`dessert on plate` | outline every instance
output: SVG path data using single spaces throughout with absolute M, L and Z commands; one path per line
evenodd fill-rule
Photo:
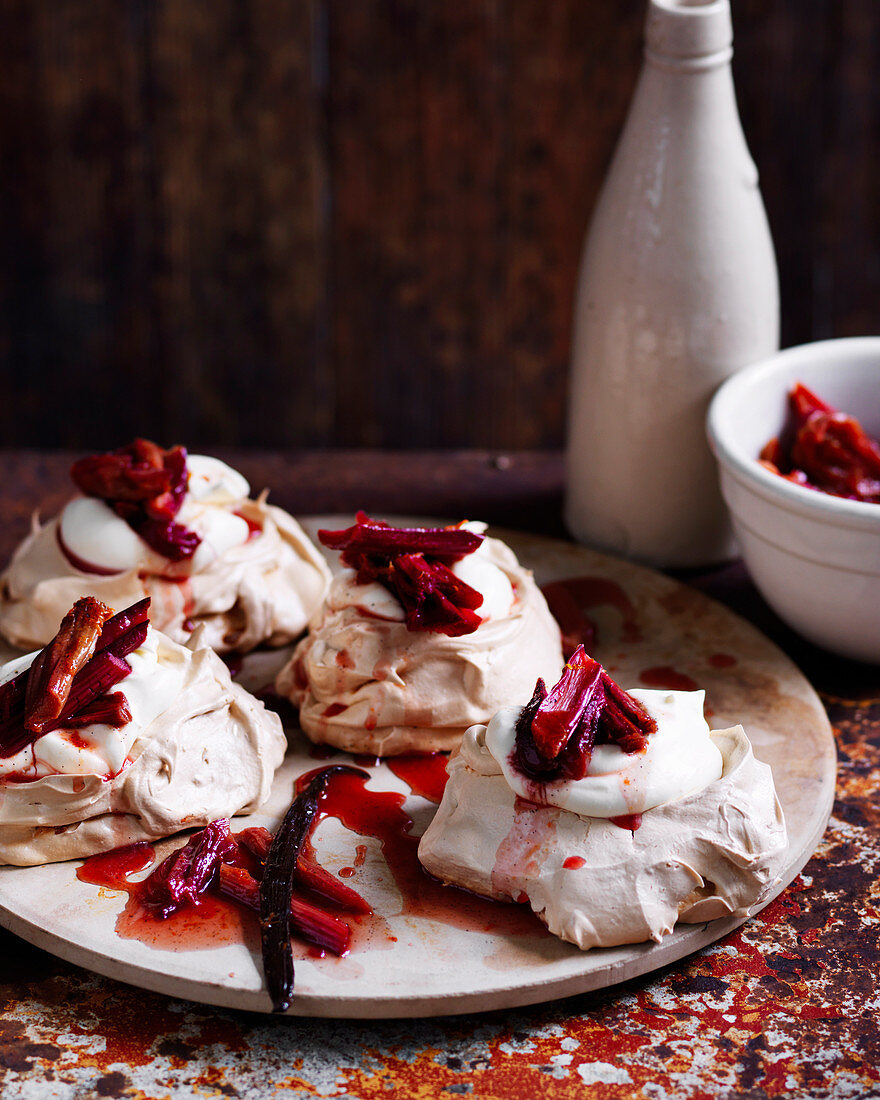
M 92 597 L 83 597 L 65 616 L 58 634 L 43 650 L 20 657 L 0 667 L 0 864 L 32 865 L 81 857 L 142 840 L 149 840 L 257 808 L 268 796 L 274 774 L 283 759 L 287 743 L 278 717 L 231 679 L 226 665 L 204 642 L 205 630 L 198 630 L 184 647 L 149 626 L 147 597 L 119 614 Z
M 527 901 L 552 933 L 584 949 L 662 939 L 678 921 L 698 923 L 729 915 L 745 917 L 769 897 L 784 864 L 787 845 L 785 826 L 769 767 L 755 759 L 742 727 L 711 731 L 703 716 L 703 691 L 623 690 L 580 647 L 571 657 L 558 683 L 549 692 L 540 680 L 528 705 L 501 709 L 488 724 L 471 726 L 449 764 L 449 780 L 437 813 L 420 841 L 419 858 L 428 871 L 444 881 L 499 900 Z
M 43 645 L 53 637 L 65 612 L 80 596 L 93 595 L 117 610 L 150 595 L 152 624 L 178 642 L 184 642 L 199 623 L 205 625 L 205 639 L 216 651 L 244 653 L 259 645 L 284 645 L 298 636 L 321 601 L 330 578 L 324 559 L 291 515 L 259 498 L 251 501 L 246 479 L 221 461 L 206 456 L 190 455 L 181 446 L 166 450 L 140 439 L 116 451 L 82 458 L 71 467 L 71 477 L 79 492 L 44 526 L 35 516 L 31 531 L 0 578 L 0 631 L 13 645 L 23 649 Z
M 276 690 L 300 708 L 300 724 L 309 738 L 355 752 L 380 755 L 447 750 L 458 744 L 465 729 L 517 698 L 520 685 L 539 676 L 555 679 L 563 663 L 559 629 L 532 577 L 503 542 L 485 535 L 483 524 L 464 523 L 445 528 L 396 528 L 359 513 L 355 524 L 346 530 L 318 532 L 322 544 L 341 553 L 342 570 L 334 577 L 324 603 L 290 661 L 277 676 Z

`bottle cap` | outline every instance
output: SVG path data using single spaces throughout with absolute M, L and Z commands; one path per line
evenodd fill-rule
M 645 33 L 645 43 L 648 51 L 658 57 L 684 60 L 708 60 L 709 56 L 723 53 L 729 56 L 732 42 L 732 27 L 729 0 L 649 0 Z

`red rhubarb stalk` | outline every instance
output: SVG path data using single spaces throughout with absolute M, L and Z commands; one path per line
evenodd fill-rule
M 300 897 L 291 895 L 290 927 L 309 942 L 339 956 L 344 955 L 349 949 L 351 933 L 349 926 L 342 920 Z M 260 884 L 246 869 L 225 864 L 218 866 L 217 888 L 220 893 L 255 911 L 260 911 Z
M 539 782 L 580 779 L 587 773 L 594 743 L 615 743 L 626 753 L 640 752 L 647 746 L 647 737 L 656 730 L 656 723 L 639 703 L 616 684 L 598 662 L 587 656 L 580 645 L 568 661 L 557 684 L 548 692 L 540 679 L 531 701 L 522 711 L 516 725 L 516 736 L 513 760 L 524 775 Z
M 24 713 L 24 727 L 40 736 L 47 731 L 65 708 L 77 675 L 93 657 L 103 623 L 113 616 L 112 610 L 91 596 L 78 599 L 63 618 L 58 632 L 51 642 L 39 653 L 31 665 L 28 674 Z
M 145 908 L 156 916 L 167 918 L 188 903 L 198 905 L 200 897 L 217 873 L 223 859 L 234 854 L 236 845 L 230 833 L 228 819 L 219 819 L 212 822 L 191 837 L 185 845 L 167 857 L 142 884 L 140 899 Z
M 353 912 L 364 913 L 372 912 L 370 907 L 362 897 L 319 864 L 308 846 L 304 846 L 298 856 L 294 880 L 300 886 L 318 894 L 342 908 Z M 263 864 L 267 858 L 273 835 L 266 829 L 257 827 L 251 827 L 234 834 L 240 846 L 246 849 Z

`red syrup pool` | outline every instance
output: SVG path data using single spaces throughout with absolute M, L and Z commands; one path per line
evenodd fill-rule
M 320 801 L 317 820 L 330 816 L 335 817 L 348 829 L 358 835 L 377 839 L 401 896 L 403 914 L 432 920 L 464 930 L 526 936 L 547 936 L 551 935 L 529 909 L 523 906 L 492 901 L 456 887 L 443 885 L 425 872 L 417 858 L 418 838 L 410 835 L 412 820 L 402 807 L 406 797 L 399 793 L 368 790 L 364 777 L 340 772 L 333 777 Z M 297 779 L 297 790 L 303 789 L 316 772 L 311 772 Z
M 431 802 L 439 804 L 448 779 L 447 768 L 448 757 L 442 753 L 422 754 L 408 754 L 385 759 L 385 763 L 392 773 L 409 785 L 413 794 L 421 797 Z
M 699 690 L 699 686 L 691 677 L 679 672 L 670 666 L 657 666 L 641 671 L 638 679 L 648 687 L 680 691 L 692 691 Z
M 140 843 L 88 857 L 75 873 L 80 881 L 128 893 L 128 899 L 116 922 L 115 932 L 122 938 L 139 940 L 152 947 L 163 950 L 200 950 L 216 948 L 234 943 L 243 943 L 252 950 L 259 951 L 259 928 L 256 914 L 249 913 L 234 903 L 209 892 L 202 895 L 197 906 L 189 905 L 164 920 L 148 913 L 140 902 L 141 884 L 130 880 L 131 876 L 153 863 L 154 851 L 150 844 Z M 304 944 L 301 957 L 309 951 Z
M 596 639 L 596 628 L 586 613 L 597 606 L 612 606 L 621 614 L 621 638 L 624 643 L 635 643 L 642 640 L 636 609 L 622 587 L 614 581 L 602 577 L 584 576 L 549 582 L 541 587 L 550 609 L 562 631 L 564 652 L 566 657 L 581 643 L 589 653 L 593 649 Z

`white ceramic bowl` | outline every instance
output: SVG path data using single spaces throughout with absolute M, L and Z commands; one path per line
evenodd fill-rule
M 707 424 L 710 441 L 719 464 L 722 494 L 729 508 L 742 554 L 756 586 L 781 618 L 809 640 L 842 656 L 880 663 L 880 505 L 848 500 L 798 486 L 768 471 L 756 460 L 764 444 L 779 433 L 785 420 L 787 392 L 798 380 L 833 406 L 858 418 L 869 435 L 880 438 L 880 336 L 823 341 L 787 349 L 737 373 L 722 385 L 711 403 Z

